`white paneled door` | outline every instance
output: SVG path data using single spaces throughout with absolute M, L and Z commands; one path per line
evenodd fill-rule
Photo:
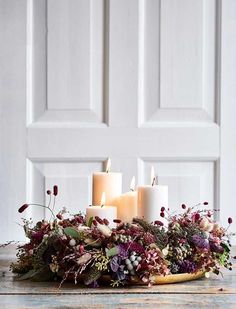
M 223 222 L 229 216 L 236 215 L 234 203 L 234 176 L 236 172 L 236 107 L 235 103 L 236 93 L 236 1 L 232 0 L 37 0 L 0 0 L 0 101 L 1 105 L 0 132 L 1 143 L 0 180 L 1 225 L 0 242 L 25 239 L 18 224 L 20 217 L 16 210 L 24 202 L 46 202 L 45 189 L 50 188 L 55 184 L 59 185 L 58 208 L 65 206 L 73 212 L 84 209 L 91 201 L 91 172 L 102 170 L 108 156 L 112 161 L 112 170 L 123 172 L 123 191 L 128 190 L 131 178 L 134 174 L 140 184 L 149 182 L 151 165 L 155 167 L 159 183 L 169 185 L 170 210 L 178 210 L 183 202 L 192 205 L 201 201 L 209 201 L 209 207 L 219 209 Z M 38 219 L 45 215 L 42 209 L 31 208 L 26 216 Z

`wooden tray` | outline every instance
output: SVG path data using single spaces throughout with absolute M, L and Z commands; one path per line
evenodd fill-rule
M 175 274 L 163 276 L 154 276 L 151 278 L 154 285 L 172 284 L 175 283 L 191 281 L 199 279 L 203 277 L 204 277 L 205 272 L 201 271 L 199 271 L 199 272 L 191 274 L 187 273 L 179 274 Z M 130 285 L 146 285 L 145 283 L 141 281 L 136 277 L 131 277 L 130 281 L 129 282 Z M 111 281 L 111 277 L 108 275 L 103 275 L 103 276 L 99 278 L 99 281 L 103 283 L 108 283 Z M 82 282 L 84 279 L 84 275 L 80 275 L 77 279 L 78 282 Z M 74 280 L 74 276 L 69 275 L 66 281 L 72 281 Z

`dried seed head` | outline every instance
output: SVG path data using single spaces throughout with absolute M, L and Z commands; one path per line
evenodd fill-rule
M 164 225 L 163 222 L 162 222 L 158 220 L 154 221 L 155 226 L 156 225 L 163 226 Z
M 118 224 L 122 222 L 121 221 L 120 219 L 114 219 L 113 222 Z
M 25 204 L 21 206 L 18 210 L 19 213 L 22 213 L 27 207 L 28 209 L 29 204 Z
M 103 222 L 105 225 L 109 225 L 109 221 L 105 218 L 104 217 Z
M 56 196 L 57 196 L 58 192 L 58 187 L 59 186 L 55 185 L 53 187 L 53 195 Z

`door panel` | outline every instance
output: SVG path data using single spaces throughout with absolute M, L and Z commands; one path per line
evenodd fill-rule
M 170 210 L 176 211 L 183 202 L 192 205 L 201 201 L 209 201 L 209 208 L 221 209 L 221 218 L 225 219 L 236 212 L 230 204 L 234 197 L 234 177 L 236 170 L 235 103 L 236 78 L 234 73 L 236 48 L 235 38 L 236 32 L 236 3 L 232 0 L 219 1 L 171 0 L 70 0 L 0 0 L 0 42 L 2 47 L 0 56 L 1 74 L 0 94 L 1 104 L 1 206 L 2 216 L 0 220 L 3 231 L 0 236 L 0 241 L 24 239 L 23 231 L 13 222 L 19 221 L 18 208 L 24 201 L 48 202 L 45 189 L 56 183 L 60 187 L 56 209 L 65 206 L 72 212 L 84 211 L 86 206 L 91 203 L 91 173 L 104 170 L 104 163 L 109 156 L 112 161 L 112 170 L 123 172 L 123 190 L 128 191 L 131 178 L 135 175 L 139 184 L 149 183 L 151 165 L 155 167 L 159 183 L 169 185 Z M 32 208 L 26 214 L 36 220 L 49 215 L 40 209 Z

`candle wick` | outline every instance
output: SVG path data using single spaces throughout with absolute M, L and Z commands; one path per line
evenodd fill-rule
M 129 191 L 134 192 L 134 189 L 132 188 L 129 189 L 131 190 Z
M 102 203 L 101 208 L 103 208 L 104 204 L 103 205 Z
M 153 177 L 152 186 L 154 186 L 156 181 L 156 177 Z

